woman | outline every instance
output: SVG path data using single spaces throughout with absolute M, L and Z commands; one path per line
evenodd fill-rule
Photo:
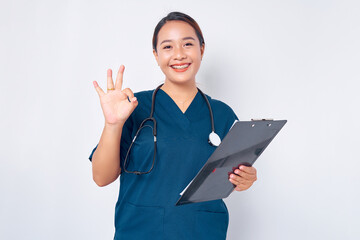
M 120 66 L 114 86 L 111 69 L 107 71 L 107 94 L 103 91 L 95 80 L 94 85 L 99 96 L 105 120 L 105 126 L 98 145 L 93 151 L 91 156 L 94 181 L 100 186 L 105 186 L 120 177 L 120 191 L 115 214 L 115 239 L 225 239 L 228 225 L 228 212 L 223 200 L 218 200 L 175 206 L 181 192 L 199 171 L 216 147 L 208 144 L 208 137 L 211 130 L 211 120 L 206 100 L 210 102 L 217 134 L 222 140 L 237 117 L 230 107 L 224 103 L 201 94 L 200 90 L 196 87 L 195 76 L 199 69 L 204 52 L 205 44 L 200 28 L 192 18 L 182 13 L 172 12 L 162 19 L 155 28 L 153 39 L 153 53 L 157 62 L 165 76 L 165 82 L 157 90 L 143 91 L 134 94 L 130 89 L 122 89 L 124 66 Z M 235 185 L 237 191 L 248 189 L 256 179 L 256 170 L 252 167 L 241 166 L 230 176 L 229 181 Z M 150 119 L 144 123 L 141 132 L 132 144 L 133 139 L 143 120 L 148 118 L 152 110 L 157 125 Z M 153 135 L 156 126 L 156 145 Z

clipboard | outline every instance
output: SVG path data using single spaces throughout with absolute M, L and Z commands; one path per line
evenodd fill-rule
M 228 197 L 235 187 L 228 179 L 230 174 L 241 165 L 252 166 L 257 159 L 271 142 L 286 123 L 287 120 L 275 120 L 259 119 L 261 120 L 243 121 L 236 120 L 225 137 L 195 177 L 181 193 L 176 205 L 180 205 L 213 200 L 220 199 Z

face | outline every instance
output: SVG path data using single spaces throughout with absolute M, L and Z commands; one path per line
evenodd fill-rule
M 155 57 L 158 64 L 166 77 L 165 81 L 170 81 L 177 84 L 195 82 L 195 76 L 199 69 L 204 50 L 204 46 L 200 46 L 200 43 L 195 31 L 192 26 L 185 22 L 181 21 L 169 21 L 161 28 L 158 34 L 157 52 L 153 51 Z

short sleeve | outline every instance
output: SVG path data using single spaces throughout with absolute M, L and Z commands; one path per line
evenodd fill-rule
M 92 151 L 88 159 L 91 161 L 92 161 L 92 158 L 94 153 L 97 148 L 98 145 L 96 145 L 96 146 Z
M 131 117 L 129 117 L 125 123 L 122 130 L 122 133 L 120 145 L 120 157 L 121 167 L 123 166 L 123 162 L 124 160 L 129 147 L 132 140 L 132 136 L 131 138 L 132 133 L 133 125 Z M 96 146 L 92 151 L 89 157 L 89 160 L 92 161 L 92 158 L 94 153 L 97 148 L 98 145 L 96 145 Z
M 226 125 L 227 133 L 233 125 L 236 120 L 239 120 L 237 116 L 233 110 L 232 108 L 227 105 L 226 106 L 227 110 L 228 108 L 227 115 L 227 120 Z
M 239 120 L 237 116 L 233 110 L 232 109 L 232 113 L 233 115 L 234 121 L 237 120 Z

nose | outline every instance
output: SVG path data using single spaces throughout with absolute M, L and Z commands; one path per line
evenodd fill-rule
M 177 47 L 176 49 L 175 47 L 174 58 L 174 59 L 178 60 L 182 60 L 186 58 L 186 55 L 183 48 L 179 47 Z

